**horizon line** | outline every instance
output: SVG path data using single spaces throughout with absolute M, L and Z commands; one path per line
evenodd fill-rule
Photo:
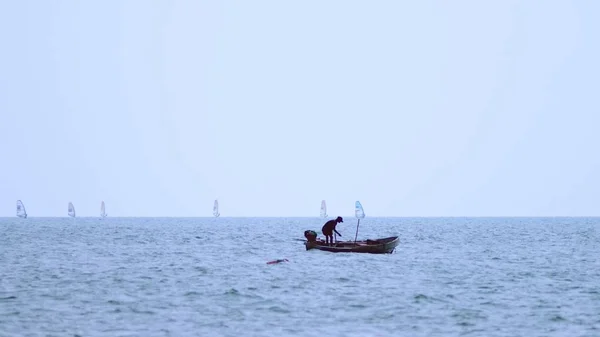
M 462 215 L 458 216 L 454 215 L 378 215 L 374 216 L 367 216 L 362 219 L 373 218 L 593 218 L 600 217 L 600 215 Z M 335 218 L 336 216 L 322 218 L 318 216 L 306 216 L 302 215 L 282 216 L 259 216 L 255 215 L 251 216 L 221 216 L 217 217 L 211 216 L 172 216 L 168 215 L 146 216 L 136 216 L 127 215 L 123 216 L 108 216 L 103 219 L 112 218 L 216 218 L 214 219 L 223 218 L 313 218 L 322 219 Z M 26 218 L 71 218 L 68 216 L 29 216 Z M 100 218 L 100 216 L 78 216 L 74 218 Z M 0 218 L 20 218 L 16 216 L 0 216 Z M 347 216 L 339 215 L 348 218 L 348 220 L 357 218 L 353 216 Z

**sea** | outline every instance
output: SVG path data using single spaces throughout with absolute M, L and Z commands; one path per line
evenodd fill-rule
M 382 255 L 306 251 L 302 241 L 305 229 L 320 232 L 325 220 L 318 218 L 77 218 L 0 218 L 0 336 L 147 336 L 516 336 L 600 336 L 600 218 L 385 218 L 367 217 L 361 220 L 357 235 L 356 219 L 347 216 L 337 229 L 343 236 L 338 240 L 368 239 L 398 236 L 401 242 L 394 253 Z M 276 259 L 288 259 L 282 263 L 266 264 Z

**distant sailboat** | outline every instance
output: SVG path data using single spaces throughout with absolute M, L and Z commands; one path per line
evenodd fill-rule
M 327 213 L 327 209 L 325 200 L 322 200 L 321 205 L 320 213 L 320 217 L 325 218 L 328 216 Z
M 364 219 L 365 217 L 365 213 L 361 203 L 359 202 L 361 201 L 356 201 L 355 204 L 355 216 L 357 219 L 357 227 L 356 231 L 355 238 L 354 242 L 356 243 L 358 232 L 360 221 L 360 219 Z
M 107 215 L 105 211 L 105 204 L 103 200 L 101 203 L 101 211 L 100 215 L 102 219 L 106 217 Z
M 218 200 L 215 200 L 214 202 L 213 209 L 213 213 L 214 217 L 219 217 L 220 215 L 219 211 L 219 207 Z
M 364 219 L 365 217 L 365 213 L 361 203 L 359 202 L 361 201 L 356 201 L 355 204 L 355 217 L 358 219 Z
M 74 218 L 76 217 L 76 214 L 75 209 L 72 203 L 73 202 L 69 202 L 68 207 L 68 216 Z
M 16 205 L 16 215 L 21 218 L 27 218 L 27 213 L 23 204 L 21 200 L 17 200 Z

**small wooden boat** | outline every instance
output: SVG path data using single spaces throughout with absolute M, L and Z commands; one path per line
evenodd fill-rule
M 399 238 L 395 236 L 393 237 L 383 238 L 374 240 L 358 241 L 347 241 L 337 242 L 331 245 L 327 245 L 324 240 L 308 240 L 305 242 L 306 250 L 315 249 L 331 252 L 367 253 L 376 254 L 391 254 L 399 244 Z

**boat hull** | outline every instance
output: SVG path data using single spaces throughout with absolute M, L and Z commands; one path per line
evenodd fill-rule
M 399 244 L 399 238 L 395 236 L 375 240 L 357 241 L 356 243 L 352 241 L 344 242 L 338 242 L 332 245 L 327 245 L 323 240 L 315 241 L 305 241 L 306 250 L 315 249 L 330 252 L 339 253 L 343 252 L 350 253 L 359 253 L 382 254 L 391 254 Z

